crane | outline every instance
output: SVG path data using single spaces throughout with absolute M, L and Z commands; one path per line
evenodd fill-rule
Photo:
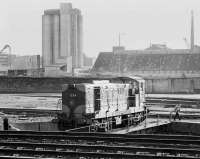
M 0 50 L 0 54 L 4 53 L 4 49 L 5 51 L 8 47 L 9 60 L 8 62 L 11 69 L 11 46 L 7 44 Z
M 0 53 L 3 53 L 4 50 L 8 48 L 9 50 L 9 55 L 11 52 L 11 46 L 7 44 L 0 50 Z

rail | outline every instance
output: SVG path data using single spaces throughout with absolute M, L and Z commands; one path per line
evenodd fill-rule
M 79 145 L 75 144 L 63 144 L 45 143 L 38 143 L 14 142 L 10 142 L 4 143 L 6 142 L 0 142 L 0 146 L 13 147 L 24 147 L 30 149 L 30 148 L 33 149 L 37 148 L 50 149 L 54 148 L 55 149 L 61 149 L 65 150 L 65 149 L 73 151 L 74 150 L 80 149 L 83 151 L 99 150 L 103 150 L 104 152 L 121 151 L 131 152 L 132 153 L 143 152 L 158 153 L 156 152 L 165 153 L 169 153 L 174 155 L 179 153 L 183 153 L 200 155 L 200 150 L 198 149 L 189 148 L 185 149 L 179 148 L 174 148 L 166 147 L 168 148 L 147 147 L 129 146 L 117 146 L 99 145 L 93 145 L 83 144 Z
M 52 140 L 58 142 L 62 140 L 72 140 L 77 142 L 78 141 L 97 141 L 116 142 L 120 142 L 124 143 L 133 142 L 137 142 L 144 143 L 142 142 L 158 143 L 162 143 L 167 144 L 171 143 L 178 144 L 186 145 L 189 144 L 200 145 L 200 140 L 198 139 L 176 139 L 158 138 L 138 137 L 113 137 L 93 136 L 87 135 L 89 136 L 75 136 L 69 135 L 71 136 L 61 135 L 31 135 L 31 136 L 28 134 L 24 135 L 20 134 L 2 134 L 4 135 L 0 135 L 0 139 L 2 140 L 4 139 L 8 140 L 12 139 L 29 140 L 39 141 L 44 140 Z
M 2 149 L 0 148 L 1 153 L 5 154 L 9 154 L 13 153 L 15 154 L 34 155 L 42 155 L 53 156 L 57 158 L 57 156 L 61 156 L 59 158 L 62 156 L 75 157 L 100 158 L 128 158 L 147 159 L 197 159 L 200 157 L 195 157 L 185 156 L 187 157 L 181 156 L 167 156 L 167 154 L 150 155 L 150 154 L 139 154 L 122 153 L 124 152 L 118 153 L 111 153 L 93 152 L 77 152 L 71 151 L 73 152 L 67 151 L 62 151 L 42 150 L 36 150 L 38 151 L 33 150 L 21 149 L 23 150 L 11 149 Z
M 5 135 L 9 135 L 10 137 L 15 136 L 15 135 L 19 137 L 25 135 L 32 137 L 31 136 L 51 136 L 51 135 L 56 137 L 56 136 L 60 137 L 59 136 L 63 137 L 64 136 L 80 136 L 85 137 L 83 136 L 100 137 L 117 137 L 134 138 L 145 138 L 162 139 L 185 139 L 196 140 L 200 140 L 200 136 L 196 135 L 183 135 L 165 134 L 110 134 L 98 132 L 99 133 L 90 132 L 92 133 L 84 132 L 76 132 L 58 131 L 0 131 L 0 137 L 2 137 Z
M 188 159 L 192 158 L 195 159 L 200 157 L 200 136 L 188 135 L 177 135 L 155 134 L 134 134 L 130 135 L 124 134 L 119 135 L 117 134 L 93 133 L 85 133 L 77 132 L 73 133 L 67 132 L 51 132 L 15 131 L 17 132 L 9 131 L 0 131 L 0 156 L 6 156 L 8 158 L 17 154 L 17 157 L 20 158 L 27 156 L 29 157 L 48 158 L 52 157 L 57 158 L 62 157 L 66 157 L 70 158 L 74 157 L 101 158 L 144 158 L 152 159 L 157 158 L 161 159 L 178 158 Z

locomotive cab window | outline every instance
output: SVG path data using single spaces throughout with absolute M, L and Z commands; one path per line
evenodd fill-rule
M 100 87 L 94 87 L 94 109 L 95 111 L 99 111 L 100 109 L 100 103 L 101 105 L 100 100 Z
M 139 87 L 136 87 L 135 90 L 135 94 L 139 94 Z
M 135 90 L 133 89 L 129 89 L 128 92 L 128 108 L 131 107 L 135 107 Z
M 142 82 L 141 85 L 141 91 L 143 91 L 144 86 Z

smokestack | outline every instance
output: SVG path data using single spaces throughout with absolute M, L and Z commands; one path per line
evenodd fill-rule
M 191 47 L 190 48 L 192 52 L 194 49 L 194 20 L 193 9 L 191 12 L 191 30 L 190 43 Z

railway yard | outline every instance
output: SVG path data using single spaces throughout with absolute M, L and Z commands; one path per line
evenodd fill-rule
M 166 97 L 151 95 L 146 96 L 146 104 L 150 110 L 147 121 L 142 123 L 135 128 L 125 128 L 130 130 L 128 131 L 121 131 L 105 133 L 72 132 L 64 132 L 50 131 L 46 132 L 42 131 L 0 131 L 0 158 L 74 158 L 86 159 L 95 158 L 123 158 L 152 159 L 156 158 L 161 159 L 191 159 L 200 158 L 200 138 L 199 134 L 186 133 L 187 135 L 179 133 L 164 132 L 158 131 L 156 133 L 141 131 L 149 127 L 153 128 L 156 126 L 162 125 L 170 123 L 174 123 L 173 118 L 173 112 L 175 104 L 181 104 L 181 114 L 182 120 L 176 122 L 179 123 L 184 122 L 199 123 L 200 108 L 199 107 L 200 100 L 197 95 L 197 98 L 170 97 Z M 2 107 L 1 111 L 6 111 Z M 59 96 L 53 97 L 58 98 Z
M 126 135 L 112 134 L 90 133 L 77 133 L 55 132 L 28 132 L 22 131 L 14 132 L 10 131 L 10 132 L 1 131 L 0 134 L 1 141 L 0 142 L 0 150 L 1 158 L 9 158 L 13 157 L 18 158 L 131 158 L 152 159 L 156 158 L 163 159 L 180 159 L 192 159 L 200 157 L 200 136 L 184 135 L 172 135 L 144 134 Z
M 185 0 L 181 3 L 179 1 L 171 3 L 167 1 L 160 2 L 156 1 L 113 1 L 82 2 L 78 0 L 70 2 L 60 2 L 56 1 L 36 2 L 29 2 L 21 1 L 13 2 L 2 2 L 1 14 L 4 21 L 0 39 L 1 43 L 6 43 L 0 51 L 0 159 L 200 159 L 200 48 L 199 39 L 196 35 L 195 17 L 199 18 L 198 3 Z M 187 23 L 183 17 L 190 13 L 190 23 Z M 184 31 L 184 28 L 189 28 L 190 35 Z

